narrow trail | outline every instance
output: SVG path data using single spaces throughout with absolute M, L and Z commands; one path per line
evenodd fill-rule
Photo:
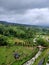
M 41 55 L 42 51 L 40 49 L 37 54 L 34 56 L 36 57 L 34 57 L 22 65 L 32 65 L 39 56 Z

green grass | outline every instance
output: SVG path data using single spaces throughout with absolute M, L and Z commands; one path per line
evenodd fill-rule
M 45 64 L 47 63 L 49 54 L 48 53 L 46 57 L 45 57 L 43 65 L 47 65 Z
M 7 46 L 3 46 L 1 47 L 0 48 L 0 65 L 12 65 L 10 64 L 14 65 L 20 65 L 24 63 L 24 62 L 32 57 L 32 54 L 33 56 L 36 51 L 37 51 L 36 48 L 30 47 L 17 46 L 5 47 Z M 20 56 L 18 60 L 14 58 L 14 54 L 13 56 L 14 52 L 14 51 L 20 54 Z M 19 63 L 20 63 L 21 64 L 19 64 Z
M 6 52 L 5 54 L 6 48 L 4 47 L 0 47 L 0 65 L 1 65 L 5 62 L 6 58 L 5 59 L 6 54 Z

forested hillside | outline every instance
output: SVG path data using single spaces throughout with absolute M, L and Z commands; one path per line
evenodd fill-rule
M 33 45 L 33 40 L 35 37 L 39 37 L 40 36 L 40 37 L 45 35 L 46 36 L 46 35 L 48 36 L 49 34 L 48 32 L 49 32 L 49 28 L 34 27 L 34 26 L 30 26 L 30 27 L 29 26 L 13 25 L 13 24 L 7 24 L 7 25 L 6 24 L 0 24 L 0 42 L 2 42 L 2 43 L 0 43 L 0 45 L 7 45 L 11 43 L 9 40 L 10 38 L 12 40 L 12 44 L 11 44 L 12 45 L 12 44 L 16 44 L 17 43 L 16 41 L 14 42 L 12 39 L 16 38 L 20 40 L 23 40 L 24 42 L 22 42 L 23 44 L 25 41 L 28 42 L 28 45 Z M 43 41 L 43 45 L 45 43 L 44 40 L 40 38 L 37 40 L 38 43 L 39 41 L 42 42 Z M 42 41 L 40 41 L 41 39 Z M 9 42 L 8 41 L 9 41 Z M 21 43 L 21 42 L 20 42 Z

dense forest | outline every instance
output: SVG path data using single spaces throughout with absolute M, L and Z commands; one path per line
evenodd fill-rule
M 17 38 L 23 40 L 24 40 L 24 42 L 19 42 L 19 45 L 21 43 L 25 45 L 30 45 L 33 46 L 31 45 L 36 45 L 40 44 L 44 46 L 49 46 L 48 42 L 47 44 L 46 41 L 42 39 L 42 36 L 46 36 L 47 35 L 48 37 L 49 33 L 49 28 L 40 27 L 36 26 L 37 27 L 33 26 L 28 26 L 22 25 L 18 25 L 14 24 L 16 25 L 12 24 L 10 24 L 6 23 L 8 24 L 2 23 L 0 25 L 0 46 L 5 45 L 10 45 L 8 44 L 13 45 L 12 44 L 17 44 L 17 42 L 12 42 L 13 43 L 11 44 L 9 44 L 12 43 L 9 41 L 10 38 L 12 41 L 12 38 Z M 37 42 L 35 43 L 37 44 L 33 43 L 33 39 L 35 38 L 38 37 L 36 40 Z M 23 43 L 25 42 L 26 44 Z M 27 44 L 27 43 L 28 43 L 29 44 Z

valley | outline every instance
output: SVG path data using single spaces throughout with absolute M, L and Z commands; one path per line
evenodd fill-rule
M 4 22 L 0 23 L 0 65 L 41 65 L 39 64 L 44 65 L 46 65 L 47 61 L 47 56 L 49 52 L 49 28 L 47 27 L 35 26 L 29 25 L 31 26 L 25 25 L 19 25 L 21 24 L 17 25 L 19 24 L 15 25 L 17 24 L 3 23 Z

